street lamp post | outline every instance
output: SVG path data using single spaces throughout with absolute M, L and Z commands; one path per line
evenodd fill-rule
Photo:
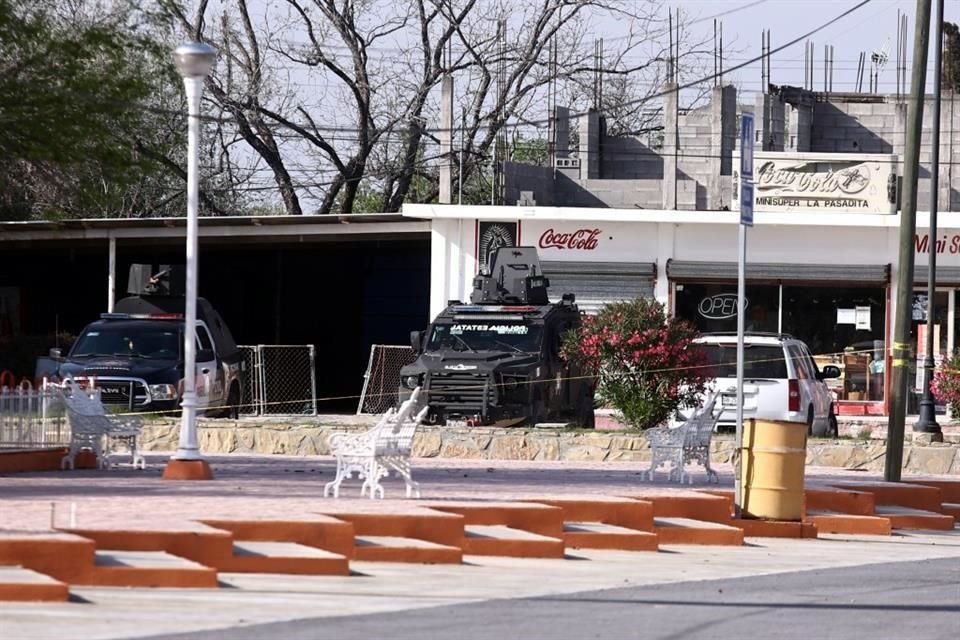
M 200 108 L 204 81 L 211 69 L 216 57 L 216 51 L 206 43 L 194 42 L 182 45 L 174 51 L 174 60 L 178 71 L 184 79 L 188 108 L 187 230 L 186 247 L 186 292 L 184 322 L 184 386 L 182 400 L 182 417 L 178 449 L 167 465 L 163 475 L 164 479 L 181 480 L 200 480 L 213 478 L 208 462 L 200 455 L 196 424 L 197 403 L 196 384 L 196 328 L 197 306 L 197 230 L 199 179 L 198 173 L 200 126 Z
M 914 425 L 914 432 L 930 434 L 933 440 L 942 441 L 942 431 L 936 420 L 934 399 L 930 388 L 935 366 L 934 353 L 934 324 L 936 272 L 937 253 L 936 248 L 939 180 L 940 114 L 941 88 L 941 54 L 943 43 L 943 0 L 937 0 L 934 22 L 936 29 L 933 72 L 934 76 L 934 92 L 931 117 L 932 121 L 930 200 L 930 217 L 928 235 L 930 239 L 927 288 L 925 349 L 922 399 L 920 403 L 918 420 Z

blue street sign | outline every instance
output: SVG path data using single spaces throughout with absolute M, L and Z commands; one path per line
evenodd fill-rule
M 753 181 L 753 166 L 754 144 L 754 117 L 752 113 L 741 113 L 740 152 L 740 173 L 741 181 Z
M 752 182 L 742 182 L 740 192 L 740 223 L 746 226 L 753 226 L 754 186 Z

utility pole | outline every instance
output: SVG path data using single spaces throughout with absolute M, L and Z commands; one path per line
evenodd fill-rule
M 901 478 L 908 388 L 910 346 L 909 341 L 914 263 L 914 238 L 916 231 L 916 211 L 920 145 L 924 104 L 931 7 L 931 0 L 917 0 L 916 18 L 910 99 L 908 103 L 904 159 L 903 192 L 900 223 L 900 233 L 894 341 L 892 347 L 892 361 L 891 408 L 888 423 L 884 477 L 887 482 L 899 482 Z
M 929 248 L 925 349 L 922 396 L 918 419 L 913 428 L 914 432 L 930 434 L 931 441 L 943 442 L 942 430 L 936 421 L 935 400 L 932 393 L 931 386 L 935 366 L 934 351 L 934 344 L 936 273 L 937 252 L 935 241 Z M 937 228 L 939 189 L 940 111 L 942 75 L 941 53 L 943 44 L 943 12 L 944 0 L 936 0 L 934 62 L 934 89 L 931 116 L 932 116 L 930 202 L 928 238 L 934 239 L 938 237 Z

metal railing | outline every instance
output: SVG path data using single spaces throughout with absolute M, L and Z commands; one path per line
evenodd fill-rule
M 416 358 L 411 347 L 407 346 L 387 345 L 375 345 L 371 345 L 371 349 L 362 389 L 357 414 L 379 414 L 394 406 L 398 398 L 398 391 L 400 380 L 400 369 L 404 366 L 413 362 Z
M 243 353 L 245 374 L 241 397 L 240 413 L 247 415 L 317 415 L 315 356 L 315 345 L 248 345 L 239 347 Z
M 0 450 L 55 448 L 65 446 L 69 443 L 69 431 L 64 414 L 62 404 L 56 391 L 48 388 L 36 389 L 25 387 L 9 388 L 4 386 L 0 391 Z

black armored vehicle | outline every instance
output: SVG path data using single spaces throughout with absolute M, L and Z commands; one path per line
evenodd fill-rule
M 184 369 L 184 316 L 183 269 L 179 266 L 160 266 L 157 273 L 152 273 L 152 265 L 131 265 L 127 297 L 117 300 L 113 312 L 101 314 L 100 319 L 87 325 L 64 358 L 55 353 L 58 378 L 71 377 L 82 384 L 100 388 L 102 402 L 129 411 L 174 411 L 179 409 L 183 391 Z M 208 414 L 236 417 L 241 400 L 242 377 L 241 354 L 226 324 L 213 306 L 205 298 L 197 298 L 196 372 L 198 408 Z
M 513 426 L 521 423 L 566 422 L 592 428 L 594 421 L 594 382 L 560 357 L 560 349 L 564 333 L 580 324 L 581 318 L 573 294 L 565 294 L 559 303 L 551 303 L 547 297 L 548 280 L 542 273 L 536 249 L 532 247 L 501 247 L 491 256 L 489 273 L 482 273 L 475 278 L 470 304 L 452 300 L 425 331 L 411 333 L 411 344 L 418 359 L 401 369 L 399 398 L 401 402 L 419 385 L 429 405 L 428 421 L 435 424 Z

